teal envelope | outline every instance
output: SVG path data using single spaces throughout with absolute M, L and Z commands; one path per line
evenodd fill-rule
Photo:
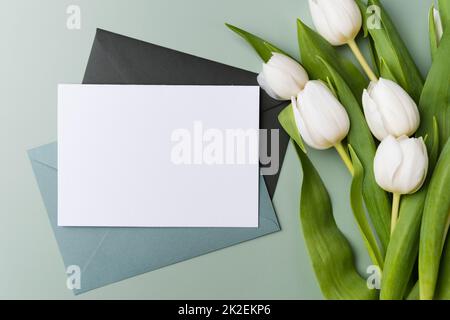
M 29 156 L 48 214 L 56 239 L 66 267 L 77 266 L 81 269 L 81 288 L 73 290 L 75 295 L 137 275 L 252 239 L 281 230 L 277 219 L 263 178 L 260 179 L 259 228 L 109 228 L 87 227 L 58 227 L 57 222 L 57 142 L 27 151 Z

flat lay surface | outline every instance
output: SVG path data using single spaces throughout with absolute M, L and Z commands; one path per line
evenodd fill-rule
M 262 63 L 243 41 L 224 26 L 227 21 L 264 37 L 294 56 L 298 56 L 295 23 L 297 17 L 311 25 L 307 0 L 287 0 L 279 3 L 274 15 L 273 1 L 263 0 L 214 2 L 205 0 L 184 1 L 180 0 L 90 1 L 66 1 L 48 0 L 40 2 L 1 0 L 4 9 L 0 14 L 0 24 L 7 46 L 0 54 L 6 69 L 1 80 L 0 109 L 0 146 L 3 150 L 1 159 L 0 200 L 0 298 L 56 298 L 71 299 L 75 297 L 66 287 L 66 273 L 28 157 L 27 150 L 55 141 L 57 137 L 57 83 L 81 83 L 97 27 L 101 28 L 258 73 Z M 289 146 L 274 199 L 274 204 L 282 231 L 116 283 L 76 297 L 81 299 L 98 298 L 217 299 L 321 299 L 322 295 L 315 280 L 299 225 L 298 210 L 301 170 L 294 148 Z M 333 151 L 320 152 L 310 151 L 310 155 L 325 182 L 332 198 L 337 223 L 351 241 L 355 252 L 359 271 L 364 274 L 370 263 L 347 201 L 350 179 L 345 167 Z M 427 26 L 428 12 L 432 0 L 396 0 L 384 2 L 423 74 L 430 67 Z M 80 29 L 71 29 L 67 23 L 68 9 L 72 5 L 79 6 L 81 17 Z

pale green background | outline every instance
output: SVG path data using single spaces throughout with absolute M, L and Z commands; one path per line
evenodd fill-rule
M 65 285 L 65 271 L 27 155 L 25 150 L 56 140 L 56 83 L 81 83 L 95 31 L 98 27 L 257 72 L 261 66 L 259 60 L 244 42 L 226 29 L 223 24 L 227 21 L 261 35 L 294 55 L 298 55 L 295 18 L 300 17 L 310 24 L 306 0 L 73 0 L 19 0 L 9 1 L 1 0 L 0 15 L 1 48 L 0 103 L 0 298 L 56 298 L 69 299 L 74 297 Z M 296 154 L 289 148 L 276 194 L 275 204 L 282 227 L 281 232 L 126 280 L 82 295 L 76 298 L 228 299 L 312 299 L 321 298 L 309 261 L 299 227 L 298 200 L 301 176 Z M 335 154 L 331 152 L 310 152 L 331 193 L 338 222 L 355 247 L 360 270 L 364 271 L 369 262 L 365 253 L 348 204 L 349 176 Z M 432 0 L 383 0 L 424 74 L 429 67 L 430 59 L 428 50 L 427 15 Z M 72 3 L 81 7 L 82 21 L 81 30 L 70 31 L 66 27 L 66 9 Z

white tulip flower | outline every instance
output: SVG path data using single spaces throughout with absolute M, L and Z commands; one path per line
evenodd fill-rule
M 398 213 L 401 195 L 414 193 L 421 188 L 426 178 L 428 170 L 428 158 L 427 149 L 422 138 L 409 138 L 405 136 L 396 139 L 394 136 L 388 136 L 382 141 L 377 150 L 374 161 L 374 171 L 377 184 L 383 189 L 393 193 L 393 199 L 391 227 L 391 233 L 393 232 L 398 218 Z
M 343 45 L 354 39 L 359 32 L 362 26 L 362 18 L 360 10 L 358 6 L 354 0 L 309 0 L 310 11 L 315 26 L 318 32 L 330 43 L 335 46 Z
M 263 64 L 263 68 L 257 79 L 261 88 L 265 90 L 268 95 L 277 100 L 291 100 L 292 97 L 296 97 L 298 94 L 304 87 L 309 78 L 307 73 L 303 67 L 298 62 L 283 54 L 279 53 L 273 53 L 272 57 L 270 58 L 268 62 Z
M 404 135 L 409 136 L 413 135 L 419 127 L 420 121 L 420 115 L 416 104 L 413 99 L 409 96 L 407 92 L 396 83 L 386 79 L 381 78 L 377 81 L 372 81 L 368 89 L 363 92 L 363 107 L 365 116 L 369 127 L 374 136 L 381 141 L 388 136 L 391 135 L 397 138 Z
M 369 78 L 372 81 L 376 80 L 377 78 L 358 46 L 355 39 L 362 27 L 362 14 L 355 0 L 309 0 L 309 5 L 312 18 L 317 31 L 324 38 L 333 46 L 338 46 L 346 44 L 349 46 Z
M 321 150 L 327 149 L 337 145 L 347 136 L 350 127 L 350 123 L 348 115 L 345 109 L 325 84 L 320 81 L 309 81 L 306 85 L 303 91 L 299 93 L 297 99 L 293 98 L 292 103 L 293 111 L 296 123 L 300 134 L 305 142 L 313 148 Z
M 380 187 L 389 192 L 401 194 L 410 194 L 419 190 L 425 180 L 428 168 L 428 156 L 426 147 L 422 138 L 409 138 L 405 136 L 396 139 L 394 136 L 388 136 L 382 141 L 377 150 L 374 161 L 374 169 L 376 181 Z

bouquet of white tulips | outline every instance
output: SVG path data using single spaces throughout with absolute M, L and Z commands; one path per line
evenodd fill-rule
M 252 34 L 231 25 L 226 25 L 249 42 L 264 62 L 258 81 L 263 90 L 274 99 L 286 102 L 286 107 L 279 115 L 280 123 L 295 143 L 303 170 L 303 181 L 300 206 L 300 218 L 306 243 L 320 288 L 327 299 L 450 299 L 450 239 L 448 232 L 450 221 L 450 99 L 450 0 L 438 0 L 439 8 L 431 8 L 429 17 L 431 50 L 433 63 L 426 80 L 423 79 L 392 21 L 379 0 L 312 0 L 308 1 L 316 32 L 298 19 L 298 38 L 301 55 L 301 63 L 274 45 Z M 351 246 L 336 224 L 329 195 L 317 171 L 308 157 L 306 145 L 317 150 L 335 148 L 353 178 L 350 193 L 351 206 L 362 237 L 374 265 L 381 271 L 381 285 L 375 288 L 367 285 L 366 279 L 355 269 Z M 358 35 L 369 39 L 373 60 L 371 64 L 366 60 L 357 42 Z M 334 47 L 348 45 L 360 66 L 343 57 Z

